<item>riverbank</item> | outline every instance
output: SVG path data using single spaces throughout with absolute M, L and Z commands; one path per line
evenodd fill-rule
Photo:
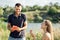
M 32 40 L 33 39 L 30 35 L 30 30 L 32 29 L 34 34 L 36 35 L 36 40 L 41 40 L 42 36 L 42 30 L 40 28 L 41 24 L 40 26 L 41 23 L 28 23 L 28 27 L 26 31 L 27 32 L 26 35 L 26 39 L 28 40 Z M 5 22 L 0 21 L 0 40 L 8 40 L 8 39 L 10 32 L 7 28 L 7 23 Z M 54 34 L 54 39 L 56 40 L 60 40 L 60 24 L 56 23 L 58 24 L 53 24 L 54 28 L 53 26 Z

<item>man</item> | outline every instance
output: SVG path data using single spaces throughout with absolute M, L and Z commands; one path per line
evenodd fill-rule
M 22 7 L 22 5 L 20 3 L 16 3 L 15 5 L 15 9 L 14 14 L 13 12 L 10 16 L 9 14 L 8 21 L 8 25 L 7 26 L 9 31 L 10 29 L 10 35 L 8 40 L 25 40 L 25 29 L 27 28 L 27 24 L 26 17 L 25 15 L 21 13 Z

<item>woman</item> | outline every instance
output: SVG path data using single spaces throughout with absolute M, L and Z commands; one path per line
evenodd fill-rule
M 43 28 L 44 33 L 42 39 L 43 40 L 54 40 L 53 37 L 53 32 L 52 23 L 48 20 L 44 20 L 41 26 L 42 30 Z

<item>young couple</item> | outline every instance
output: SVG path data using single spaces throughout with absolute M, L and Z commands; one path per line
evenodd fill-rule
M 7 27 L 9 31 L 10 29 L 10 35 L 8 39 L 9 40 L 26 40 L 25 35 L 25 30 L 27 27 L 27 23 L 26 16 L 25 15 L 21 13 L 22 7 L 23 6 L 19 3 L 16 3 L 15 6 L 14 14 L 13 12 L 10 16 L 9 14 L 8 21 Z M 53 34 L 52 25 L 50 21 L 48 20 L 46 20 L 42 23 L 41 28 L 42 28 L 44 32 L 44 37 L 43 35 L 42 40 L 53 40 Z M 32 34 L 33 34 L 33 33 L 32 32 Z

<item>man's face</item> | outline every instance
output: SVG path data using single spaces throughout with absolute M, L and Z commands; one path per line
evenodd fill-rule
M 15 13 L 19 14 L 21 12 L 22 8 L 22 6 L 17 7 L 19 6 L 15 6 Z

